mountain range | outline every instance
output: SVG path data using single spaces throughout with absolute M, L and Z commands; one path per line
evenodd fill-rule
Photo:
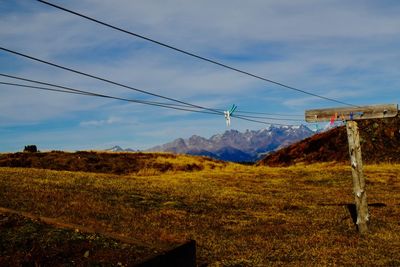
M 124 149 L 117 145 L 115 146 L 111 147 L 113 148 L 106 149 L 103 151 L 112 152 L 136 152 L 136 151 L 130 148 Z
M 308 137 L 315 133 L 304 125 L 299 126 L 272 126 L 259 130 L 248 130 L 244 132 L 240 132 L 236 130 L 230 130 L 226 131 L 222 134 L 217 134 L 207 139 L 198 135 L 194 135 L 187 139 L 179 138 L 169 143 L 162 145 L 153 147 L 147 150 L 150 152 L 168 152 L 184 154 L 208 156 L 213 158 L 227 161 L 242 162 L 250 162 L 258 160 L 266 154 Z

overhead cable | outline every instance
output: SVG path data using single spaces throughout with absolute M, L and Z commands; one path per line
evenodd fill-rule
M 33 89 L 65 93 L 82 95 L 99 97 L 106 98 L 123 101 L 155 106 L 172 109 L 191 112 L 215 115 L 221 115 L 216 113 L 202 110 L 197 110 L 179 107 L 173 106 L 169 103 L 163 103 L 151 101 L 147 101 L 134 99 L 130 99 L 119 97 L 102 94 L 92 92 L 63 86 L 37 81 L 30 79 L 23 78 L 16 76 L 5 74 L 0 73 L 0 76 L 6 77 L 29 82 L 41 84 L 48 86 L 54 87 L 59 89 L 50 88 L 48 87 L 27 85 L 25 84 L 19 84 L 7 82 L 0 82 L 0 84 L 7 85 L 22 87 Z M 298 126 L 296 125 L 285 124 L 279 123 L 275 123 L 257 120 L 255 120 L 250 117 L 237 115 L 235 116 L 231 116 L 243 120 L 265 124 L 272 124 L 284 126 Z M 272 120 L 277 120 L 284 121 L 288 119 L 283 119 L 269 118 Z
M 166 105 L 160 104 L 156 104 L 153 102 L 144 101 L 117 97 L 100 94 L 92 93 L 88 93 L 72 91 L 60 89 L 49 88 L 45 87 L 20 84 L 5 82 L 0 81 L 0 85 L 6 85 L 13 86 L 22 87 L 39 90 L 49 91 L 72 94 L 91 96 L 107 98 L 124 101 L 143 104 L 173 109 L 183 111 L 199 113 L 215 115 L 220 115 L 218 114 L 206 111 L 197 110 L 181 108 L 177 107 L 173 107 Z M 261 121 L 239 116 L 231 116 L 243 120 L 253 122 L 269 125 L 290 126 L 299 126 L 297 125 L 286 124 L 271 122 Z
M 91 96 L 106 98 L 110 98 L 111 99 L 125 101 L 135 103 L 143 104 L 167 108 L 184 111 L 209 114 L 218 115 L 220 114 L 218 114 L 206 111 L 197 110 L 181 108 L 177 107 L 172 107 L 170 106 L 155 102 L 145 101 L 133 99 L 129 99 L 118 97 L 101 94 L 93 93 L 89 92 L 85 93 L 84 91 L 77 90 L 71 91 L 73 90 L 68 90 L 49 88 L 40 86 L 36 86 L 21 84 L 12 83 L 6 82 L 1 82 L 0 80 L 0 84 L 13 86 L 22 87 L 33 89 L 49 91 L 64 93 Z
M 90 74 L 77 70 L 70 68 L 54 63 L 47 61 L 31 56 L 22 53 L 9 49 L 0 46 L 0 50 L 29 59 L 35 61 L 48 65 L 61 69 L 81 75 L 88 77 L 105 82 L 111 84 L 131 90 L 157 97 L 171 101 L 186 105 L 195 108 L 202 109 L 221 114 L 224 113 L 217 110 L 207 108 L 197 105 L 188 103 L 183 101 L 168 97 L 164 96 L 144 90 L 136 88 L 117 82 L 104 78 Z
M 261 112 L 249 111 L 237 110 L 236 113 L 248 114 L 252 114 L 267 115 L 274 116 L 291 117 L 304 117 L 304 114 L 300 115 L 301 114 L 287 114 L 277 113 Z M 224 110 L 219 110 L 222 111 Z
M 87 91 L 73 88 L 64 86 L 62 86 L 51 83 L 35 80 L 17 76 L 1 73 L 0 72 L 0 76 L 33 83 L 49 86 L 59 88 L 66 91 L 72 91 L 80 94 L 91 95 L 110 98 L 118 98 L 118 97 L 101 94 L 94 92 Z M 187 107 L 186 105 L 169 103 L 163 102 L 159 102 L 143 100 L 129 99 L 131 102 L 135 102 L 147 104 L 154 104 L 162 106 L 183 107 Z M 213 112 L 214 115 L 214 113 L 220 115 L 219 113 Z M 206 112 L 209 114 L 212 112 Z
M 69 87 L 62 86 L 51 83 L 30 79 L 12 75 L 0 73 L 0 77 L 1 76 L 14 79 L 43 85 L 50 86 L 83 94 L 117 99 L 121 100 L 121 98 L 112 96 L 95 93 Z M 151 105 L 152 104 L 163 107 L 166 106 L 173 108 L 174 107 L 186 107 L 186 109 L 180 109 L 182 110 L 189 111 L 186 106 L 179 104 L 160 102 L 140 100 L 136 100 L 130 99 L 131 102 L 134 102 Z M 304 120 L 295 119 L 287 118 L 277 118 L 261 116 L 238 115 L 243 118 L 258 119 L 264 119 L 280 121 L 292 121 L 303 122 Z M 211 114 L 211 112 L 206 112 L 207 114 Z M 220 115 L 220 114 L 213 112 L 216 114 Z M 129 99 L 124 99 L 127 100 Z

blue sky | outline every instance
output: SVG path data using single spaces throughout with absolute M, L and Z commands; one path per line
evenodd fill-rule
M 281 0 L 277 1 L 259 0 L 249 1 L 229 0 L 213 1 L 209 0 L 195 1 L 173 0 L 160 1 L 148 0 L 144 1 L 128 0 L 109 1 L 101 0 L 77 0 L 65 1 L 53 0 L 52 2 L 146 36 L 279 82 L 356 105 L 387 103 L 399 103 L 400 67 L 400 1 Z M 239 110 L 300 115 L 307 109 L 334 107 L 338 104 L 294 92 L 187 56 L 84 20 L 33 0 L 0 0 L 0 46 L 14 50 L 158 94 L 213 108 L 227 109 L 235 102 Z M 36 144 L 42 150 L 104 149 L 116 145 L 138 149 L 143 149 L 181 137 L 188 137 L 195 134 L 207 137 L 227 130 L 223 116 L 190 113 L 91 97 L 44 92 L 0 85 L 0 152 L 21 150 L 26 144 Z M 0 51 L 0 72 L 117 96 L 155 101 L 162 100 L 20 58 Z M 244 130 L 258 130 L 266 125 L 232 119 L 231 129 Z M 1 82 L 12 80 L 0 77 Z

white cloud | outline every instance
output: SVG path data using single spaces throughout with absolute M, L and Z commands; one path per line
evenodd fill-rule
M 111 117 L 105 120 L 94 120 L 84 121 L 80 122 L 80 126 L 86 127 L 97 126 L 95 127 L 102 126 L 112 125 L 115 124 L 121 123 L 124 121 L 120 118 L 115 117 Z

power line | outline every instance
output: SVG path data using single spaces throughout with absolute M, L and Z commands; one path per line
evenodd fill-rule
M 247 118 L 262 119 L 275 120 L 279 120 L 298 122 L 302 122 L 305 121 L 300 119 L 286 118 L 278 118 L 263 116 L 259 116 L 243 115 L 239 115 L 241 114 L 240 113 L 235 111 L 236 114 L 239 114 L 238 116 Z
M 220 114 L 218 114 L 206 111 L 202 111 L 182 108 L 167 106 L 169 105 L 157 104 L 157 102 L 151 102 L 132 99 L 129 99 L 117 97 L 106 95 L 88 92 L 86 94 L 84 91 L 78 92 L 81 90 L 68 91 L 70 90 L 57 89 L 38 86 L 27 85 L 23 84 L 19 84 L 6 82 L 1 82 L 0 80 L 0 84 L 13 86 L 22 87 L 33 89 L 49 91 L 64 93 L 75 94 L 80 95 L 93 96 L 98 97 L 107 98 L 135 103 L 145 104 L 148 105 L 161 107 L 173 109 L 177 110 L 193 112 L 209 114 L 218 115 Z
M 55 67 L 88 77 L 109 83 L 115 85 L 132 90 L 140 92 L 146 94 L 158 97 L 186 105 L 186 107 L 190 107 L 200 109 L 206 110 L 210 112 L 216 113 L 220 115 L 224 114 L 223 112 L 217 109 L 213 109 L 192 104 L 182 101 L 156 94 L 140 89 L 139 89 L 126 85 L 107 79 L 90 74 L 77 70 L 63 66 L 31 56 L 12 50 L 6 48 L 0 47 L 0 51 L 1 50 L 35 61 Z M 257 119 L 261 117 L 241 115 L 240 118 L 250 118 Z M 286 120 L 284 119 L 278 119 L 274 118 L 271 120 Z M 169 104 L 161 103 L 164 105 L 168 105 Z M 239 115 L 235 117 L 239 117 Z M 236 116 L 231 116 L 234 117 Z
M 1 86 L 2 85 L 6 85 L 19 87 L 23 87 L 32 89 L 36 89 L 49 91 L 67 93 L 73 94 L 86 95 L 91 96 L 92 94 L 87 93 L 83 93 L 66 90 L 50 88 L 43 87 L 30 85 L 21 84 L 6 82 L 0 81 Z
M 3 76 L 20 80 L 29 81 L 35 83 L 42 84 L 58 88 L 62 88 L 60 89 L 49 88 L 45 87 L 28 85 L 4 82 L 0 82 L 0 84 L 9 85 L 34 89 L 38 89 L 42 90 L 58 92 L 76 94 L 82 95 L 93 96 L 118 100 L 129 102 L 142 104 L 161 107 L 173 109 L 177 110 L 194 112 L 207 114 L 220 115 L 220 114 L 212 112 L 206 111 L 196 110 L 185 108 L 171 106 L 171 103 L 166 103 L 150 101 L 140 100 L 134 99 L 130 99 L 119 97 L 102 94 L 81 90 L 76 89 L 42 82 L 31 80 L 10 75 L 0 74 L 0 76 Z
M 78 94 L 89 95 L 107 98 L 113 98 L 111 99 L 121 100 L 138 103 L 152 105 L 169 108 L 169 107 L 173 108 L 174 107 L 187 107 L 187 106 L 176 104 L 160 102 L 141 100 L 133 99 L 129 99 L 118 97 L 107 95 L 97 93 L 83 90 L 81 90 L 69 87 L 62 86 L 54 84 L 30 79 L 11 75 L 2 73 L 0 73 L 0 76 L 33 83 L 49 86 L 57 88 L 59 88 L 62 90 L 49 90 L 51 91 L 74 92 Z M 205 112 L 203 113 L 210 114 L 216 114 L 220 115 L 219 113 L 211 112 Z M 34 87 L 37 89 L 45 89 L 47 90 L 48 88 L 39 87 Z M 193 109 L 182 109 L 181 110 L 190 111 Z M 10 84 L 8 85 L 13 85 L 18 86 L 15 84 Z M 32 86 L 28 86 L 26 87 L 30 87 Z
M 313 93 L 291 86 L 248 72 L 228 65 L 209 58 L 204 57 L 199 55 L 156 40 L 121 28 L 114 26 L 110 24 L 88 16 L 55 4 L 46 1 L 40 0 L 36 0 L 42 3 L 75 15 L 88 20 L 102 25 L 124 33 L 131 35 L 153 43 L 176 51 L 198 59 L 211 63 L 230 70 L 267 82 L 295 91 L 315 97 L 333 102 L 344 105 L 349 106 L 358 107 L 355 105 L 351 104 L 338 100 Z
M 267 122 L 253 119 L 238 115 L 231 115 L 231 117 L 237 118 L 243 120 L 251 122 L 255 122 L 269 125 L 288 126 L 299 126 L 301 125 L 287 124 L 279 123 Z
M 33 83 L 59 88 L 70 91 L 76 92 L 81 94 L 98 96 L 103 97 L 116 99 L 120 100 L 123 98 L 100 94 L 88 91 L 85 91 L 69 87 L 62 86 L 51 83 L 44 82 L 26 78 L 16 76 L 2 73 L 0 73 L 0 76 Z M 134 99 L 130 99 L 131 102 L 134 102 L 144 104 L 154 105 L 162 107 L 187 107 L 180 104 L 167 103 L 151 101 L 138 100 Z M 280 121 L 292 121 L 303 122 L 304 120 L 295 119 L 287 118 L 277 118 L 260 116 L 238 115 L 242 118 L 257 119 L 264 119 Z M 210 114 L 216 114 L 220 115 L 219 113 L 205 112 L 203 113 Z M 180 110 L 191 111 L 189 110 L 180 108 Z M 236 113 L 239 114 L 241 113 Z
M 290 114 L 274 113 L 258 112 L 251 111 L 247 111 L 237 110 L 236 113 L 247 114 L 251 114 L 268 115 L 274 116 L 291 117 L 304 117 L 304 115 L 294 114 Z
M 282 117 L 299 117 L 304 118 L 304 115 L 294 114 L 290 114 L 274 113 L 260 112 L 248 111 L 244 111 L 239 109 L 234 112 L 237 114 L 247 114 L 264 115 L 275 116 Z M 217 109 L 217 110 L 221 111 L 225 111 L 222 109 Z M 262 117 L 254 116 L 256 118 L 260 118 Z M 242 116 L 246 116 L 248 115 L 244 115 Z M 263 116 L 262 118 L 264 118 Z M 281 118 L 283 119 L 285 118 Z
M 51 83 L 43 82 L 39 81 L 16 76 L 3 73 L 0 73 L 0 77 L 1 76 L 18 80 L 40 84 L 54 87 L 63 89 L 80 93 L 100 96 L 107 96 L 100 94 L 81 90 L 63 86 L 58 85 Z M 236 114 L 265 114 L 273 116 L 280 116 L 293 117 L 291 118 L 277 118 L 262 116 L 257 116 L 241 115 L 241 117 L 257 119 L 264 119 L 284 121 L 303 121 L 305 120 L 294 119 L 292 118 L 300 115 L 281 114 L 269 113 L 260 112 L 242 111 L 235 111 Z M 148 104 L 154 104 L 159 106 L 182 107 L 188 107 L 187 105 L 162 102 L 151 101 L 141 100 L 131 100 L 139 103 Z M 223 112 L 223 109 L 214 109 Z M 208 115 L 212 112 L 207 112 Z M 220 115 L 220 113 L 213 113 Z M 303 117 L 302 115 L 299 116 Z
M 149 95 L 161 98 L 196 108 L 206 110 L 224 115 L 222 114 L 224 113 L 217 110 L 207 108 L 197 105 L 192 104 L 179 100 L 154 93 L 144 90 L 136 88 L 120 83 L 104 78 L 90 74 L 77 70 L 63 66 L 31 56 L 12 50 L 0 46 L 0 50 L 1 50 L 23 57 L 27 58 L 31 60 L 46 64 L 54 67 L 78 74 L 98 80 L 121 87 Z
M 149 105 L 173 109 L 177 110 L 184 111 L 199 113 L 215 115 L 220 115 L 215 113 L 205 111 L 196 110 L 190 109 L 180 108 L 168 106 L 161 104 L 156 104 L 153 102 L 142 101 L 140 100 L 128 99 L 117 97 L 100 94 L 92 93 L 77 92 L 73 91 L 59 89 L 49 88 L 45 87 L 20 84 L 5 82 L 0 81 L 0 85 L 7 85 L 19 87 L 23 87 L 32 89 L 50 91 L 62 93 L 82 95 L 100 97 L 107 98 L 124 101 Z M 239 116 L 231 116 L 243 120 L 264 124 L 270 125 L 289 126 L 297 126 L 299 125 L 294 125 L 278 123 L 274 123 L 270 122 L 255 120 Z
M 31 82 L 46 85 L 65 89 L 77 92 L 84 94 L 88 94 L 100 96 L 106 96 L 97 93 L 91 92 L 86 92 L 81 90 L 75 89 L 69 87 L 61 86 L 49 83 L 42 82 L 35 80 L 19 77 L 0 73 L 0 76 Z M 262 116 L 240 115 L 240 117 L 258 119 L 264 119 L 284 121 L 294 121 L 303 122 L 304 120 L 288 118 L 277 118 Z M 162 102 L 149 101 L 139 100 L 130 100 L 140 103 L 154 104 L 158 105 L 176 107 L 187 107 L 187 105 Z M 291 116 L 288 114 L 282 114 L 266 113 L 262 113 L 246 111 L 235 111 L 235 114 L 254 114 L 252 113 L 259 114 L 266 114 L 280 116 Z M 225 110 L 221 109 L 214 109 L 222 112 Z M 206 114 L 211 114 L 211 112 L 206 112 Z M 299 116 L 304 117 L 304 114 Z M 214 113 L 219 115 L 221 115 L 218 113 Z
M 0 82 L 0 84 L 28 88 L 32 89 L 50 91 L 64 93 L 92 96 L 106 98 L 123 101 L 144 104 L 148 105 L 161 107 L 178 110 L 192 112 L 207 114 L 216 115 L 221 115 L 216 113 L 207 111 L 197 110 L 190 109 L 173 106 L 169 103 L 163 103 L 151 101 L 147 101 L 118 97 L 96 93 L 84 90 L 77 89 L 48 83 L 38 81 L 15 76 L 11 75 L 5 74 L 0 73 L 0 76 L 6 77 L 29 82 L 41 84 L 58 88 L 61 89 L 57 89 L 40 86 L 35 86 L 23 84 L 19 84 L 6 82 Z M 279 123 L 275 123 L 257 120 L 248 117 L 237 115 L 233 115 L 231 116 L 243 120 L 270 125 L 272 124 L 276 125 L 285 126 L 298 126 L 296 125 L 285 124 Z M 279 119 L 271 118 L 271 120 L 281 120 Z

